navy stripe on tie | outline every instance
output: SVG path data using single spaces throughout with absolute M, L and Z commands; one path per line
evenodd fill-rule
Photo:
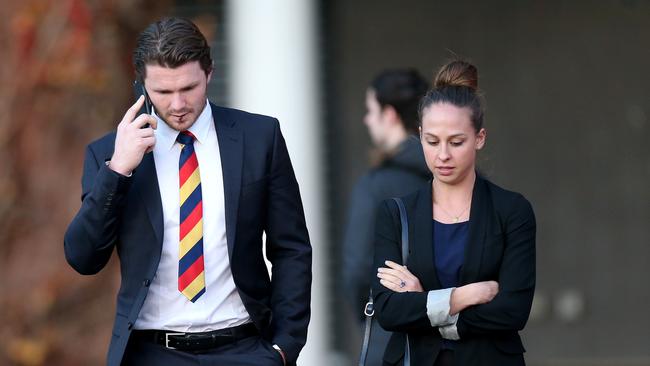
M 186 161 L 191 157 L 194 152 L 194 148 L 193 145 L 186 145 L 182 148 L 179 163 L 179 168 L 182 168 Z
M 194 190 L 187 198 L 180 208 L 180 222 L 184 222 L 198 204 L 202 200 L 201 195 L 201 185 L 200 182 Z
M 201 289 L 197 295 L 195 295 L 195 297 L 190 300 L 190 301 L 194 303 L 201 295 L 205 293 L 205 288 Z
M 179 260 L 179 277 L 203 254 L 203 237 Z

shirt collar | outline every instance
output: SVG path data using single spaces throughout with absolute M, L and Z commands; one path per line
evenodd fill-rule
M 207 99 L 205 106 L 195 122 L 189 129 L 189 130 L 196 138 L 199 143 L 205 143 L 210 130 L 210 125 L 212 122 L 212 114 L 211 107 Z M 179 131 L 177 131 L 168 126 L 155 112 L 152 113 L 158 122 L 158 126 L 155 132 L 156 140 L 156 144 L 168 150 L 172 149 L 176 141 Z

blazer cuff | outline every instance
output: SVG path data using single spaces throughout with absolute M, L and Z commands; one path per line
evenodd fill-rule
M 427 299 L 427 315 L 432 327 L 438 327 L 451 325 L 455 325 L 458 318 L 458 314 L 450 315 L 450 301 L 452 290 L 455 288 L 446 288 L 448 289 L 433 290 L 428 292 Z
M 100 167 L 95 180 L 95 185 L 93 188 L 95 198 L 102 207 L 104 212 L 113 212 L 124 205 L 126 197 L 132 182 L 132 178 L 120 174 L 110 169 L 106 164 Z

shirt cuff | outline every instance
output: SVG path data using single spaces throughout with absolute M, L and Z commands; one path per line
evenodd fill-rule
M 449 340 L 458 340 L 460 339 L 457 328 L 457 324 L 456 323 L 458 319 L 458 314 L 456 314 L 456 320 L 453 324 L 445 326 L 442 326 L 438 328 L 440 334 L 441 334 L 442 338 Z
M 273 344 L 272 346 L 280 355 L 282 359 L 283 363 L 283 365 L 287 365 L 286 356 L 284 352 L 277 344 Z
M 427 315 L 430 321 L 432 327 L 439 327 L 451 325 L 455 325 L 458 318 L 458 314 L 451 316 L 450 313 L 450 302 L 451 294 L 454 288 L 429 291 L 427 297 Z

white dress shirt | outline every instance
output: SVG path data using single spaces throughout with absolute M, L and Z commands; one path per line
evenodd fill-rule
M 160 329 L 184 332 L 202 332 L 235 326 L 250 322 L 250 317 L 246 310 L 235 286 L 229 262 L 226 236 L 223 176 L 217 136 L 210 105 L 206 100 L 206 105 L 196 121 L 189 130 L 196 138 L 194 146 L 199 164 L 201 182 L 203 209 L 203 243 L 206 292 L 193 304 L 178 289 L 179 233 L 180 208 L 179 187 L 179 162 L 181 145 L 175 141 L 179 132 L 172 129 L 161 119 L 154 114 L 159 122 L 155 132 L 156 142 L 153 152 L 162 204 L 164 228 L 161 258 L 154 278 L 151 283 L 147 296 L 134 326 L 135 329 Z
M 432 327 L 437 327 L 439 332 L 444 339 L 453 340 L 460 340 L 457 329 L 457 323 L 459 316 L 459 314 L 450 315 L 450 309 L 451 295 L 454 288 L 445 288 L 447 289 L 433 290 L 428 292 L 427 299 L 427 314 Z

